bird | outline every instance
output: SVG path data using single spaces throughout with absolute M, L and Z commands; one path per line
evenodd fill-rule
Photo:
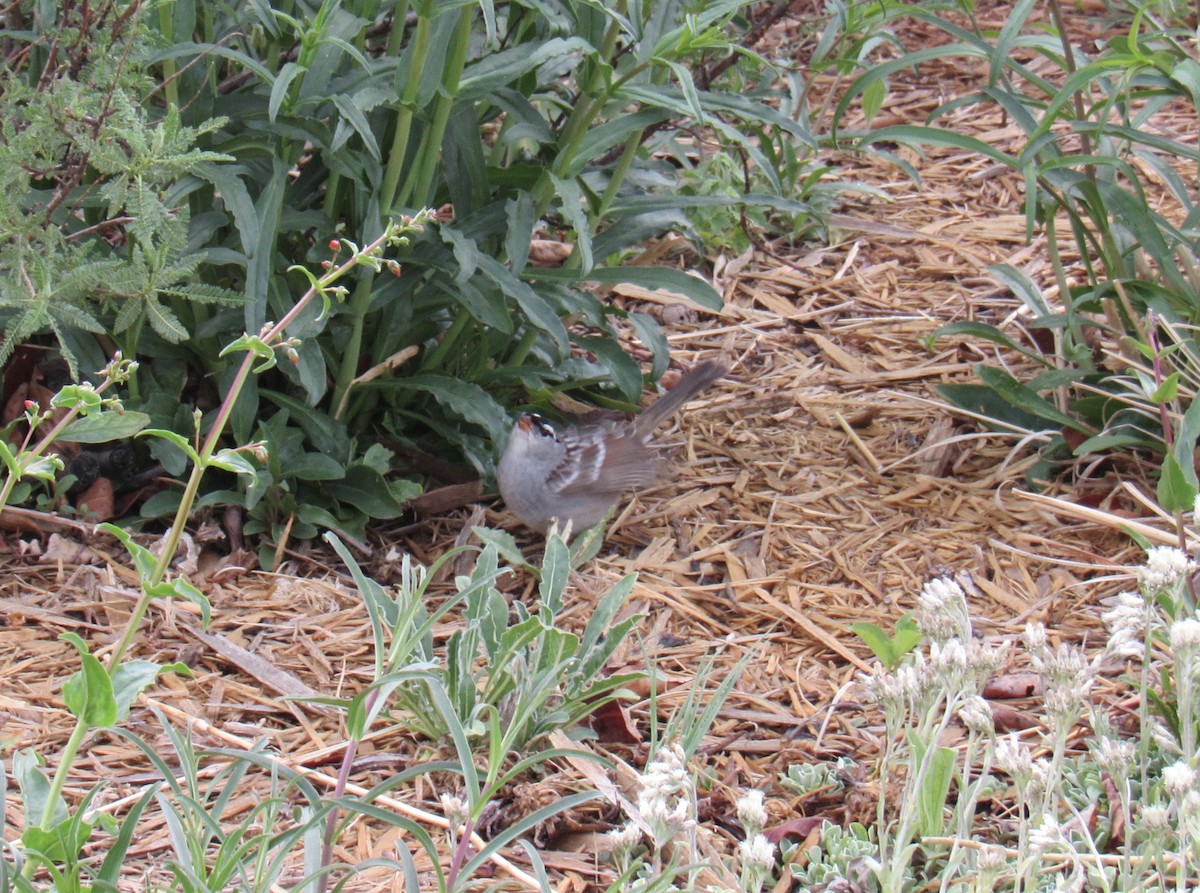
M 558 427 L 533 412 L 518 417 L 496 469 L 499 491 L 510 512 L 525 526 L 544 534 L 554 520 L 577 531 L 600 523 L 625 492 L 650 485 L 660 478 L 664 462 L 653 443 L 654 430 L 691 400 L 729 371 L 723 362 L 712 360 L 697 364 L 654 404 L 637 416 L 600 412 L 590 413 L 572 424 Z

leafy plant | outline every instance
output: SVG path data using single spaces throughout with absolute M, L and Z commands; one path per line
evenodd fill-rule
M 991 271 L 1024 304 L 1026 328 L 1012 336 L 987 319 L 950 323 L 936 334 L 980 338 L 1017 352 L 1033 363 L 1033 371 L 1015 374 L 992 364 L 976 367 L 981 385 L 948 385 L 941 392 L 954 404 L 1027 441 L 1037 442 L 1046 461 L 1030 473 L 1042 479 L 1063 463 L 1114 450 L 1151 450 L 1176 459 L 1191 490 L 1197 486 L 1190 455 L 1196 443 L 1196 426 L 1179 424 L 1173 440 L 1160 411 L 1166 408 L 1178 420 L 1192 403 L 1193 387 L 1170 390 L 1176 372 L 1190 378 L 1198 348 L 1189 326 L 1200 320 L 1195 286 L 1198 263 L 1190 235 L 1196 213 L 1193 192 L 1177 169 L 1196 160 L 1195 146 L 1165 134 L 1152 123 L 1172 102 L 1197 106 L 1196 63 L 1187 48 L 1185 33 L 1157 21 L 1150 6 L 1136 5 L 1127 29 L 1093 51 L 1072 43 L 1057 0 L 1049 5 L 1051 28 L 1030 21 L 1037 3 L 1017 2 L 999 34 L 987 35 L 973 22 L 967 28 L 922 8 L 911 8 L 907 13 L 952 37 L 948 45 L 908 52 L 859 76 L 838 105 L 834 119 L 842 122 L 856 98 L 871 102 L 893 73 L 935 57 L 957 56 L 987 62 L 987 80 L 976 91 L 941 105 L 925 126 L 897 125 L 858 135 L 863 147 L 891 144 L 947 146 L 976 153 L 1021 175 L 1025 183 L 1026 235 L 1044 231 L 1060 298 L 1051 302 L 1024 272 L 1003 264 Z M 937 124 L 947 114 L 971 103 L 990 103 L 1000 107 L 1023 132 L 1019 146 L 1005 149 Z M 1059 226 L 1064 218 L 1079 250 L 1084 282 L 1074 285 L 1058 248 Z M 1163 194 L 1178 210 L 1161 210 L 1150 193 Z M 1058 75 L 1052 78 L 1026 60 L 1032 55 Z M 1171 350 L 1155 346 L 1170 330 Z M 1186 494 L 1166 498 L 1175 512 Z M 898 159 L 912 177 L 918 172 Z
M 223 161 L 225 156 L 193 148 L 197 140 L 223 123 L 217 118 L 186 128 L 173 108 L 154 120 L 139 100 L 152 86 L 144 70 L 132 61 L 148 51 L 147 32 L 138 26 L 137 3 L 123 10 L 113 3 L 93 12 L 86 3 L 70 2 L 40 12 L 28 29 L 17 27 L 5 32 L 10 55 L 0 74 L 0 312 L 0 362 L 6 361 L 21 342 L 49 331 L 75 377 L 104 368 L 114 348 L 102 348 L 97 336 L 107 335 L 132 360 L 158 344 L 185 342 L 207 305 L 241 304 L 241 295 L 218 285 L 195 281 L 206 254 L 189 244 L 189 209 L 179 206 L 181 183 L 194 168 Z M 17 23 L 23 13 L 15 7 L 11 12 Z
M 470 3 L 333 3 L 283 12 L 240 2 L 203 14 L 182 6 L 163 13 L 158 24 L 168 45 L 148 60 L 165 68 L 192 64 L 173 81 L 185 121 L 227 118 L 204 145 L 234 161 L 199 165 L 188 195 L 198 235 L 222 267 L 218 281 L 247 293 L 244 317 L 219 312 L 201 328 L 205 337 L 241 326 L 252 332 L 286 307 L 289 265 L 319 260 L 331 238 L 372 239 L 385 217 L 429 205 L 442 207 L 435 225 L 402 256 L 402 277 L 358 276 L 344 305 L 294 321 L 298 360 L 246 393 L 234 421 L 234 435 L 247 441 L 264 410 L 286 416 L 273 424 L 304 432 L 289 448 L 303 456 L 325 455 L 319 474 L 350 473 L 369 440 L 387 442 L 391 475 L 421 453 L 460 455 L 486 477 L 510 424 L 503 404 L 524 400 L 539 404 L 568 388 L 610 405 L 629 406 L 643 390 L 643 372 L 615 338 L 632 333 L 651 351 L 653 378 L 667 366 L 666 341 L 653 318 L 602 300 L 582 286 L 627 282 L 674 291 L 712 308 L 720 299 L 702 279 L 671 269 L 618 266 L 636 245 L 671 228 L 691 231 L 678 191 L 681 170 L 664 158 L 683 159 L 686 170 L 704 162 L 680 149 L 690 128 L 711 127 L 720 145 L 737 147 L 764 186 L 741 203 L 801 212 L 776 161 L 815 143 L 803 125 L 773 110 L 767 97 L 696 86 L 686 66 L 733 51 L 747 2 L 693 11 L 671 2 L 610 7 L 575 0 L 555 7 L 484 3 L 482 17 Z M 352 532 L 345 495 L 293 475 L 282 461 L 283 478 L 257 484 L 244 502 L 263 507 L 262 489 L 278 488 L 260 525 L 310 532 L 320 512 L 329 512 Z M 542 225 L 562 233 L 572 253 L 558 269 L 531 266 L 531 240 Z M 409 492 L 369 512 L 385 518 Z M 223 377 L 221 361 L 209 355 L 205 374 Z M 299 494 L 323 489 L 314 506 Z
M 890 637 L 875 623 L 858 623 L 851 626 L 852 631 L 871 649 L 877 659 L 888 669 L 893 669 L 899 665 L 902 659 L 918 645 L 923 637 L 911 615 L 905 615 L 897 621 L 894 634 Z
M 447 552 L 428 570 L 403 558 L 400 584 L 392 596 L 362 572 L 346 548 L 334 536 L 328 539 L 352 571 L 371 618 L 375 659 L 375 680 L 349 700 L 325 699 L 321 702 L 346 709 L 349 739 L 335 796 L 340 798 L 358 743 L 381 714 L 394 708 L 403 723 L 437 742 L 452 744 L 459 762 L 435 767 L 461 773 L 464 795 L 443 797 L 450 825 L 454 857 L 447 871 L 437 870 L 439 890 L 459 890 L 496 850 L 539 822 L 593 796 L 590 792 L 571 796 L 536 811 L 498 835 L 473 855 L 471 837 L 489 802 L 513 780 L 555 758 L 570 755 L 594 759 L 590 754 L 551 748 L 525 753 L 551 731 L 567 728 L 614 698 L 629 676 L 600 677 L 608 659 L 637 618 L 611 626 L 611 619 L 624 604 L 630 585 L 618 585 L 603 599 L 582 638 L 558 630 L 553 623 L 567 580 L 569 552 L 562 538 L 550 537 L 542 567 L 542 606 L 532 619 L 517 602 L 519 623 L 508 625 L 509 610 L 494 584 L 500 574 L 495 546 L 487 545 L 477 557 L 471 575 L 456 578 L 457 591 L 430 612 L 425 607 L 426 586 L 458 550 Z M 341 801 L 347 810 L 408 827 L 413 823 L 371 806 L 371 800 L 412 775 L 412 769 L 376 787 L 361 800 Z M 453 633 L 446 644 L 444 661 L 434 654 L 432 629 L 460 604 L 466 604 L 466 625 Z M 336 813 L 329 814 L 322 865 L 328 865 L 336 832 Z M 475 769 L 480 742 L 486 763 L 482 773 Z

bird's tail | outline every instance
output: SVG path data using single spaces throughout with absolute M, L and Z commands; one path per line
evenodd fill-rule
M 638 417 L 636 423 L 637 427 L 642 434 L 648 435 L 664 421 L 730 370 L 722 361 L 710 360 L 699 363 L 680 379 L 678 383 Z

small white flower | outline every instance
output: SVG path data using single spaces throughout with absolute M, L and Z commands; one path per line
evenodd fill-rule
M 1181 652 L 1193 652 L 1200 648 L 1200 620 L 1193 618 L 1186 618 L 1172 623 L 1170 627 L 1170 640 L 1171 648 L 1177 655 Z
M 1021 743 L 1017 735 L 1013 733 L 999 739 L 996 743 L 994 754 L 995 763 L 997 767 L 1011 777 L 1019 790 L 1024 789 L 1032 776 L 1033 768 L 1033 762 L 1031 752 L 1028 747 Z
M 1142 823 L 1148 831 L 1158 834 L 1169 831 L 1171 827 L 1169 810 L 1162 806 L 1142 806 L 1141 811 Z
M 950 578 L 942 577 L 926 582 L 917 600 L 916 623 L 921 630 L 931 641 L 943 641 L 955 637 L 963 639 L 971 637 L 971 625 L 965 595 L 959 584 Z
M 1160 720 L 1154 720 L 1152 724 L 1151 733 L 1156 745 L 1164 754 L 1181 756 L 1181 750 L 1174 732 Z
M 613 861 L 621 872 L 625 871 L 635 850 L 640 844 L 642 840 L 642 831 L 630 820 L 619 828 L 611 830 L 606 834 L 610 847 Z
M 977 734 L 989 736 L 994 732 L 993 716 L 990 704 L 980 696 L 972 696 L 965 701 L 959 712 L 959 717 L 968 730 Z
M 1162 770 L 1162 780 L 1167 790 L 1176 800 L 1181 801 L 1187 792 L 1194 789 L 1197 777 L 1195 770 L 1186 761 L 1178 761 Z
M 1045 852 L 1057 848 L 1063 841 L 1061 830 L 1057 822 L 1053 820 L 1050 816 L 1046 815 L 1031 830 L 1029 836 L 1029 845 L 1035 852 Z
M 1126 630 L 1122 629 L 1114 633 L 1107 644 L 1106 648 L 1111 655 L 1125 659 L 1134 660 L 1144 657 L 1146 652 L 1146 647 L 1143 635 L 1140 631 Z
M 1026 801 L 1031 802 L 1036 802 L 1041 800 L 1047 792 L 1056 788 L 1057 780 L 1051 763 L 1048 758 L 1043 757 L 1032 761 L 1030 778 L 1026 787 Z
M 682 747 L 677 744 L 661 748 L 653 761 L 648 764 L 643 772 L 637 800 L 639 810 L 651 828 L 657 845 L 662 846 L 677 833 L 693 826 L 695 793 L 691 778 L 686 767 L 686 758 Z
M 996 873 L 1007 864 L 1008 857 L 1003 847 L 990 844 L 983 844 L 979 851 L 977 859 L 977 869 L 981 872 Z
M 1193 822 L 1200 814 L 1200 791 L 1192 789 L 1186 792 L 1180 805 L 1180 819 L 1186 822 Z
M 1102 769 L 1115 777 L 1122 778 L 1126 777 L 1135 758 L 1136 749 L 1132 742 L 1118 740 L 1106 735 L 1100 738 L 1096 751 L 1096 759 L 1098 764 Z
M 1046 690 L 1043 697 L 1044 708 L 1052 728 L 1056 730 L 1068 729 L 1072 727 L 1078 719 L 1084 703 L 1083 692 L 1061 682 L 1054 682 Z
M 766 824 L 768 817 L 764 805 L 764 793 L 756 788 L 748 791 L 737 801 L 736 808 L 739 819 L 745 828 L 759 830 Z
M 1034 662 L 1036 667 L 1046 646 L 1046 629 L 1040 622 L 1032 622 L 1026 625 L 1023 636 L 1026 648 Z
M 455 827 L 464 823 L 468 816 L 468 809 L 464 800 L 459 796 L 443 793 L 439 797 L 445 818 Z
M 1108 611 L 1102 614 L 1102 619 L 1109 631 L 1115 635 L 1123 631 L 1127 631 L 1140 636 L 1144 629 L 1146 620 L 1146 601 L 1139 592 L 1125 591 L 1118 595 L 1112 608 Z
M 1161 592 L 1171 587 L 1183 577 L 1197 568 L 1179 548 L 1160 546 L 1150 548 L 1145 565 L 1137 569 L 1138 582 L 1143 592 L 1152 594 Z
M 763 869 L 771 869 L 775 863 L 775 846 L 763 834 L 756 834 L 742 842 L 739 847 L 744 864 Z

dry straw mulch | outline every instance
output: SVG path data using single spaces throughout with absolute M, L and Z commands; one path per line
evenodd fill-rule
M 855 199 L 838 209 L 831 245 L 733 260 L 717 272 L 727 305 L 720 313 L 696 312 L 672 330 L 671 345 L 681 366 L 717 354 L 733 358 L 731 376 L 696 402 L 673 434 L 684 470 L 622 511 L 600 556 L 576 576 L 568 621 L 581 626 L 595 597 L 631 570 L 639 575 L 629 608 L 647 616 L 625 656 L 631 665 L 654 660 L 664 719 L 697 683 L 712 687 L 744 657 L 752 656 L 700 751 L 714 781 L 702 808 L 713 828 L 730 815 L 739 790 L 755 784 L 768 790 L 773 820 L 820 812 L 837 821 L 868 818 L 876 800 L 870 764 L 880 744 L 881 725 L 850 684 L 871 660 L 850 625 L 870 621 L 889 630 L 913 602 L 924 580 L 950 573 L 966 588 L 981 635 L 1010 638 L 1035 619 L 1061 638 L 1099 645 L 1098 600 L 1122 585 L 1120 566 L 1138 562 L 1141 553 L 1119 532 L 1054 513 L 1023 495 L 1027 459 L 939 404 L 937 384 L 972 381 L 972 363 L 991 359 L 980 347 L 951 340 L 927 351 L 922 340 L 942 324 L 961 319 L 1005 320 L 1019 305 L 987 276 L 987 264 L 1006 261 L 1049 283 L 1044 245 L 1025 243 L 1019 180 L 967 154 L 941 149 L 914 161 L 923 176 L 919 189 L 888 164 L 850 155 L 837 159 L 843 177 L 882 188 L 889 200 Z M 337 713 L 282 699 L 282 695 L 350 696 L 368 681 L 372 658 L 366 613 L 341 569 L 316 550 L 291 558 L 282 574 L 257 573 L 207 587 L 215 615 L 207 637 L 186 605 L 154 607 L 135 648 L 137 657 L 189 663 L 196 678 L 164 677 L 126 725 L 165 748 L 165 738 L 147 705 L 156 704 L 204 745 L 244 748 L 262 740 L 284 763 L 311 772 L 320 788 L 334 779 L 344 733 Z M 76 631 L 102 654 L 133 603 L 132 577 L 115 545 L 91 544 L 96 556 L 36 565 L 11 541 L 0 557 L 0 721 L 6 761 L 15 748 L 34 748 L 53 764 L 72 726 L 60 696 L 62 682 L 78 665 L 76 652 L 57 636 Z M 113 804 L 153 780 L 143 757 L 123 739 L 102 732 L 88 740 L 66 795 L 76 799 L 98 781 L 108 785 L 98 802 Z M 570 889 L 585 889 L 596 868 L 594 832 L 621 818 L 612 806 L 598 806 L 544 831 L 544 855 Z M 382 583 L 395 581 L 395 557 L 405 550 L 428 562 L 450 546 L 468 521 L 465 511 L 373 538 L 364 564 Z M 790 764 L 849 756 L 859 768 L 840 802 L 796 802 L 775 781 Z M 896 79 L 884 113 L 898 121 L 917 121 L 976 74 L 945 66 L 907 84 Z M 367 741 L 353 779 L 366 787 L 432 749 L 389 726 Z M 589 781 L 578 766 L 564 764 L 559 775 L 515 789 L 503 806 L 508 819 Z M 165 825 L 151 820 L 135 845 L 128 888 L 170 855 Z M 392 834 L 358 821 L 340 841 L 338 856 L 351 862 L 387 853 Z M 955 124 L 997 142 L 1017 135 L 993 110 L 964 108 Z M 439 778 L 395 793 L 397 798 L 436 810 Z M 645 760 L 645 746 L 612 746 L 613 757 L 636 768 Z M 392 889 L 390 875 L 369 871 L 349 889 Z M 262 790 L 249 787 L 232 807 L 234 817 L 253 806 Z M 10 787 L 6 834 L 22 821 Z M 647 734 L 647 704 L 630 711 L 641 734 Z M 1114 478 L 1090 482 L 1095 493 L 1114 490 Z M 708 679 L 696 679 L 705 659 L 714 661 Z M 514 598 L 529 592 L 528 581 L 517 579 Z M 511 523 L 493 507 L 489 522 Z

